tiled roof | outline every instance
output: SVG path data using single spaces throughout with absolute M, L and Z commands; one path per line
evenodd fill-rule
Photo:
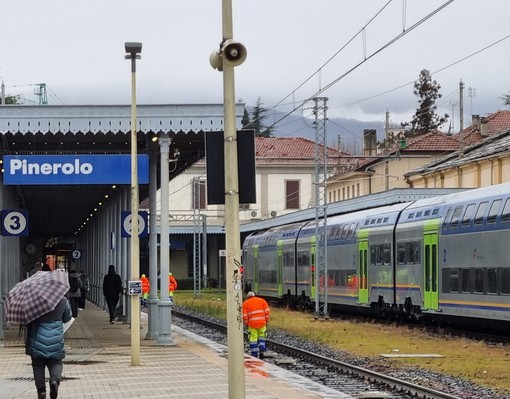
M 508 152 L 510 149 L 510 129 L 507 130 L 499 133 L 500 134 L 490 136 L 468 147 L 450 154 L 424 166 L 416 169 L 405 174 L 407 176 L 429 173 L 452 168 L 472 163 L 478 160 L 492 157 L 503 152 Z
M 439 132 L 432 132 L 425 134 L 418 137 L 409 139 L 405 148 L 400 151 L 402 152 L 419 151 L 423 151 L 430 152 L 437 151 L 441 152 L 448 151 L 454 151 L 459 149 L 460 145 L 457 139 L 453 136 L 449 135 Z
M 470 145 L 484 139 L 488 136 L 496 135 L 506 130 L 510 129 L 510 110 L 501 110 L 486 116 L 482 116 L 474 115 L 472 125 L 463 130 L 456 135 L 455 136 L 459 141 L 465 145 Z M 484 135 L 482 135 L 482 131 L 484 131 Z
M 285 137 L 281 138 L 275 137 L 270 138 L 260 137 L 256 137 L 256 165 L 281 164 L 314 164 L 315 150 L 315 142 L 305 138 L 299 137 Z M 327 146 L 328 164 L 336 164 L 339 155 L 346 155 L 346 153 Z

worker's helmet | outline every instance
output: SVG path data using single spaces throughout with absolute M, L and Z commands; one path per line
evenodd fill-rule
M 142 274 L 141 277 L 144 278 L 146 277 L 145 274 Z
M 169 272 L 169 276 L 172 276 L 173 275 L 172 272 Z

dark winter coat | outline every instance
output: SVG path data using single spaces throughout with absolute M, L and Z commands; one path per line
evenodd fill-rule
M 105 276 L 103 282 L 103 294 L 105 298 L 117 298 L 123 291 L 122 281 L 120 276 L 115 271 L 114 266 L 110 266 L 108 272 Z
M 68 298 L 79 298 L 81 297 L 81 293 L 84 288 L 81 278 L 78 272 L 74 271 L 70 271 L 69 276 L 69 280 L 71 283 L 71 279 L 75 279 L 78 284 L 78 289 L 77 291 L 73 293 L 70 290 L 67 294 Z
M 61 360 L 65 357 L 64 340 L 63 323 L 68 322 L 71 318 L 71 310 L 67 299 L 64 296 L 54 310 L 40 317 L 27 325 L 27 334 L 25 346 L 27 355 L 36 358 L 41 358 L 57 360 Z

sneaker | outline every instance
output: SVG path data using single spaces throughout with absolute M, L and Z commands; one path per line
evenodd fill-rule
M 58 397 L 58 393 L 59 383 L 56 381 L 51 381 L 50 384 L 50 399 L 55 399 Z
M 38 399 L 46 399 L 46 391 L 40 391 L 42 392 L 38 392 Z
M 111 320 L 110 322 L 111 324 L 115 324 L 115 320 Z
M 262 359 L 260 360 L 264 359 L 265 356 L 263 352 L 260 352 L 259 355 L 259 359 Z

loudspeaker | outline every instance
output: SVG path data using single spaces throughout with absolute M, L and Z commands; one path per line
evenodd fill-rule
M 210 56 L 210 65 L 214 68 L 212 69 L 216 69 L 219 71 L 223 71 L 223 60 L 221 54 L 217 51 L 213 51 Z
M 223 44 L 222 51 L 224 62 L 231 66 L 237 66 L 242 64 L 246 60 L 247 56 L 247 51 L 244 45 L 231 39 L 227 39 Z

